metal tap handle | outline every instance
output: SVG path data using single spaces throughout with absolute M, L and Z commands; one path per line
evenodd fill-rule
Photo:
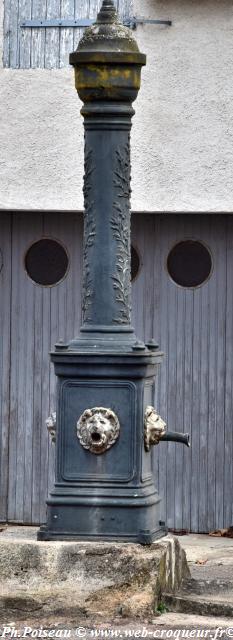
M 162 437 L 161 435 L 160 441 L 168 441 L 179 442 L 184 444 L 188 447 L 190 447 L 190 436 L 187 432 L 186 434 L 170 431 L 167 431 Z

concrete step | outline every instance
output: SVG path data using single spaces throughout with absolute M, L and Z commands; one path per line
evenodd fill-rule
M 233 619 L 233 540 L 224 538 L 212 538 L 211 536 L 198 534 L 199 535 L 191 535 L 180 538 L 181 543 L 186 552 L 191 575 L 183 581 L 181 587 L 175 594 L 169 594 L 167 589 L 166 595 L 163 599 L 168 608 L 172 612 L 178 612 L 183 615 L 190 614 L 203 616 L 207 615 L 213 618 L 216 616 L 225 617 Z
M 187 592 L 191 594 L 202 595 L 214 595 L 219 594 L 220 596 L 227 593 L 232 592 L 233 594 L 233 579 L 220 579 L 222 578 L 214 579 L 211 578 L 207 579 L 195 579 L 191 577 L 182 582 L 182 589 L 180 593 L 187 595 Z
M 153 622 L 155 624 L 155 628 L 168 629 L 175 629 L 173 630 L 182 629 L 196 629 L 194 630 L 201 629 L 216 630 L 218 627 L 223 628 L 228 628 L 232 626 L 232 622 L 229 617 L 217 616 L 209 616 L 179 612 L 170 612 L 165 613 L 161 616 L 155 619 Z M 205 635 L 207 639 L 212 636 Z M 198 638 L 198 634 L 196 637 Z
M 229 591 L 219 594 L 220 593 L 202 595 L 198 595 L 191 592 L 186 594 L 182 591 L 177 595 L 167 593 L 163 595 L 163 601 L 170 611 L 182 613 L 205 616 L 216 616 L 220 617 L 233 618 L 233 591 Z

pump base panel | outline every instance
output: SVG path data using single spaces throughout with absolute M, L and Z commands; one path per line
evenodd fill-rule
M 117 542 L 134 542 L 142 544 L 150 544 L 157 539 L 166 535 L 167 531 L 165 527 L 160 526 L 159 521 L 159 505 L 160 501 L 158 497 L 153 500 L 154 504 L 137 506 L 133 503 L 133 498 L 125 500 L 125 506 L 120 506 L 116 501 L 115 505 L 107 506 L 102 505 L 98 506 L 94 505 L 97 501 L 93 499 L 85 500 L 85 506 L 76 500 L 69 504 L 69 499 L 64 499 L 64 506 L 54 500 L 53 504 L 49 501 L 48 508 L 47 525 L 41 527 L 37 536 L 39 540 L 63 540 L 67 539 L 72 540 L 83 540 L 98 541 L 111 540 Z M 106 502 L 110 502 L 109 498 Z
M 125 354 L 82 354 L 63 351 L 54 353 L 52 357 L 58 379 L 56 439 L 56 482 L 48 500 L 47 524 L 41 528 L 38 536 L 39 540 L 68 539 L 128 541 L 150 544 L 158 538 L 164 535 L 164 528 L 160 527 L 160 500 L 154 481 L 152 465 L 152 451 L 145 451 L 144 440 L 144 418 L 146 407 L 153 404 L 155 377 L 161 358 L 161 353 L 151 353 L 145 347 L 143 353 L 138 352 Z M 97 429 L 105 429 L 107 425 L 101 422 L 101 416 L 107 416 L 109 408 L 118 420 L 119 432 L 110 448 L 98 454 L 87 448 L 80 438 L 79 427 L 80 416 L 85 415 L 92 420 L 93 408 L 101 408 Z M 95 423 L 91 424 L 91 429 L 97 428 Z

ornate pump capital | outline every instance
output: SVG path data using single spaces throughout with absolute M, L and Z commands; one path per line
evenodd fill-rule
M 76 51 L 70 54 L 70 64 L 75 67 L 75 85 L 80 99 L 84 102 L 90 102 L 98 100 L 117 101 L 122 100 L 132 102 L 136 98 L 140 85 L 140 75 L 141 67 L 146 64 L 146 56 L 140 53 L 136 42 L 130 29 L 120 23 L 112 0 L 104 0 L 95 24 L 86 29 Z

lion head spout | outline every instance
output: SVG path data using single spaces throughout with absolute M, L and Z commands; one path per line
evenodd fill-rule
M 90 409 L 86 409 L 80 417 L 77 423 L 77 435 L 82 446 L 87 450 L 95 454 L 101 454 L 108 450 L 116 441 L 119 435 L 120 429 L 119 421 L 115 413 L 111 409 L 102 407 L 95 407 Z

